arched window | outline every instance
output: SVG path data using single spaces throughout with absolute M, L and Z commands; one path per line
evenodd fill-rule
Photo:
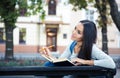
M 56 1 L 54 0 L 49 0 L 48 7 L 48 15 L 56 15 Z

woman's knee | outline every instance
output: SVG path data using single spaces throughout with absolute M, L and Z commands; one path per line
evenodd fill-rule
M 45 62 L 43 66 L 47 66 L 50 67 L 55 66 L 52 62 L 46 61 L 48 62 Z

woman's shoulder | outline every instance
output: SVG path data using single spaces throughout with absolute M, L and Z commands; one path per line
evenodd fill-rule
M 102 50 L 95 44 L 93 44 L 92 49 L 93 50 Z
M 92 50 L 92 54 L 99 54 L 97 53 L 101 54 L 99 53 L 105 53 L 95 44 L 93 44 Z
M 95 44 L 93 44 L 92 49 L 92 51 L 98 49 L 99 49 L 97 45 Z
M 96 46 L 98 45 L 94 44 L 92 50 L 92 57 L 96 57 L 99 58 L 97 57 L 102 58 L 107 58 L 109 56 L 107 54 L 98 47 Z

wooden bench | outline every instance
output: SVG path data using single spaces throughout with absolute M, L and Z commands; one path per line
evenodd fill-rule
M 10 66 L 6 67 L 6 66 L 3 67 L 4 66 L 0 67 L 0 76 L 12 76 L 16 75 L 14 76 L 21 75 L 27 75 L 42 76 L 50 76 L 55 75 L 59 76 L 64 75 L 78 75 L 85 76 L 83 75 L 88 76 L 105 76 L 107 78 L 114 78 L 114 76 L 116 73 L 116 69 L 112 69 L 106 68 L 95 66 L 70 66 L 54 67 L 49 67 L 33 66 Z

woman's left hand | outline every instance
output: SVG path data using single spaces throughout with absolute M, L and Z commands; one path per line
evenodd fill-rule
M 85 60 L 83 59 L 77 58 L 75 58 L 71 60 L 76 66 L 85 64 Z

